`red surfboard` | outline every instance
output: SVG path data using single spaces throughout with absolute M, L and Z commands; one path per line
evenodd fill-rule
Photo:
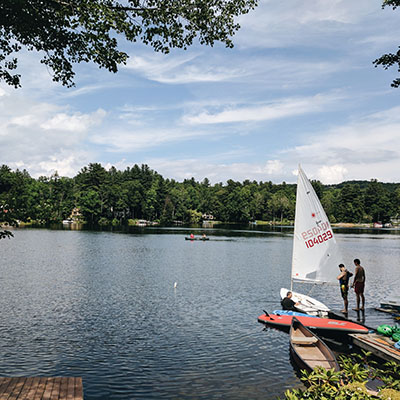
M 310 329 L 329 331 L 338 331 L 346 333 L 368 333 L 368 328 L 359 324 L 348 321 L 342 320 L 338 320 L 326 318 L 296 316 L 297 319 L 305 326 Z M 278 327 L 290 327 L 292 320 L 293 316 L 289 315 L 263 314 L 258 317 L 258 321 L 266 324 Z

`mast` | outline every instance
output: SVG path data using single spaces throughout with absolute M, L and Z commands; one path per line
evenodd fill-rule
M 299 201 L 298 203 L 299 195 L 299 183 L 301 171 L 301 167 L 299 163 L 298 168 L 297 184 L 296 193 L 296 206 L 295 213 L 294 232 L 294 236 L 296 233 L 296 222 L 298 214 L 298 207 Z M 290 291 L 294 290 L 293 289 L 293 268 L 294 264 L 295 246 L 294 241 L 293 239 L 292 259 L 291 269 L 290 278 Z

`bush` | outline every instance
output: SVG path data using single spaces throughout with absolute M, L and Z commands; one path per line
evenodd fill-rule
M 321 367 L 317 367 L 313 371 L 309 373 L 303 370 L 301 379 L 307 388 L 303 389 L 286 390 L 285 395 L 286 400 L 298 400 L 302 399 L 319 400 L 361 400 L 376 399 L 376 397 L 366 389 L 365 385 L 368 380 L 378 379 L 383 382 L 378 388 L 378 398 L 389 400 L 400 400 L 400 365 L 393 362 L 387 362 L 381 368 L 376 367 L 376 363 L 369 359 L 371 353 L 362 351 L 362 354 L 354 354 L 350 356 L 340 356 L 338 360 L 342 371 L 337 372 L 333 369 L 327 370 Z
M 107 218 L 103 217 L 101 217 L 98 222 L 98 225 L 102 226 L 106 226 L 110 224 L 110 222 Z

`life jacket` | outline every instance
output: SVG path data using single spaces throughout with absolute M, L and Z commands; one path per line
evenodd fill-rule
M 339 279 L 339 282 L 341 286 L 343 285 L 348 286 L 349 281 L 352 275 L 353 277 L 353 275 L 350 271 L 346 271 L 346 275 Z

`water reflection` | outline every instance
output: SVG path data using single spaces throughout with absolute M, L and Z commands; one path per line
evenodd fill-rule
M 208 242 L 186 242 L 183 237 L 194 228 L 179 227 L 170 229 L 150 228 L 114 232 L 30 229 L 16 230 L 13 240 L 0 240 L 0 281 L 1 289 L 0 338 L 0 375 L 5 376 L 48 375 L 83 376 L 85 399 L 146 399 L 177 398 L 184 399 L 243 398 L 262 399 L 282 396 L 285 389 L 301 385 L 290 363 L 288 335 L 278 330 L 266 329 L 256 321 L 263 309 L 279 308 L 279 288 L 289 284 L 292 241 L 292 232 L 288 227 L 280 230 L 218 229 L 207 230 Z M 367 271 L 366 306 L 382 298 L 399 285 L 398 265 L 400 252 L 396 236 L 388 235 L 381 240 L 375 240 L 375 236 L 338 233 L 338 238 L 346 265 L 352 268 L 351 261 L 357 256 Z M 342 305 L 338 286 L 313 287 L 314 296 L 335 307 Z M 309 291 L 312 287 L 306 285 L 302 290 Z

